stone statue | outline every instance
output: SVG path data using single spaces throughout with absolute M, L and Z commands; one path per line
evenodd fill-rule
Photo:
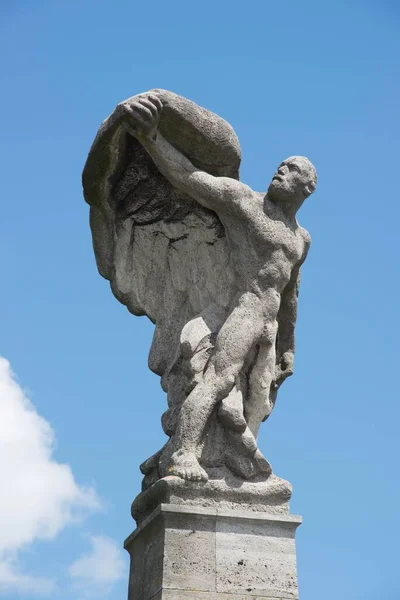
M 296 213 L 304 201 L 316 188 L 316 170 L 306 157 L 292 156 L 279 165 L 266 193 L 256 192 L 239 180 L 240 148 L 235 132 L 222 118 L 167 90 L 153 90 L 122 101 L 100 128 L 89 155 L 83 175 L 85 199 L 91 206 L 90 218 L 97 264 L 101 274 L 110 281 L 113 294 L 135 315 L 147 315 L 156 326 L 149 358 L 149 368 L 159 375 L 168 399 L 168 409 L 162 417 L 163 428 L 169 439 L 163 448 L 141 465 L 145 490 L 161 478 L 171 475 L 204 485 L 208 478 L 228 471 L 241 480 L 268 479 L 272 468 L 259 450 L 256 441 L 260 423 L 268 418 L 275 404 L 278 388 L 293 373 L 294 339 L 300 271 L 310 245 L 310 235 L 297 222 Z

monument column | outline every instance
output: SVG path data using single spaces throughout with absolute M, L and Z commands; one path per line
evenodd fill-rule
M 268 480 L 246 483 L 232 491 L 233 477 L 226 486 L 221 480 L 211 480 L 203 485 L 186 483 L 176 477 L 167 477 L 139 496 L 133 504 L 132 511 L 139 525 L 124 543 L 131 560 L 128 600 L 219 600 L 243 600 L 255 597 L 261 600 L 286 600 L 298 598 L 295 539 L 295 533 L 302 517 L 289 514 L 290 484 L 272 475 Z
M 171 504 L 162 504 L 124 541 L 131 558 L 128 600 L 243 600 L 255 597 L 261 600 L 293 600 L 298 598 L 295 540 L 295 530 L 301 522 L 301 517 L 290 515 L 273 515 L 248 511 L 182 506 Z

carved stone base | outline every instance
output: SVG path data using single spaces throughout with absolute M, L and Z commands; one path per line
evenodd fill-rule
M 255 512 L 265 512 L 273 514 L 289 512 L 289 502 L 292 492 L 292 487 L 290 483 L 274 475 L 265 478 L 261 477 L 250 481 L 245 481 L 235 476 L 225 467 L 210 469 L 210 478 L 208 482 L 189 482 L 175 476 L 169 476 L 159 480 L 148 489 L 137 496 L 132 505 L 131 512 L 138 525 L 161 504 L 170 504 L 186 506 L 195 506 Z
M 295 545 L 295 530 L 301 522 L 301 517 L 287 514 L 273 514 L 245 511 L 166 504 L 162 504 L 125 540 L 125 547 L 131 558 L 128 600 L 247 600 L 252 597 L 261 600 L 294 600 L 298 598 Z

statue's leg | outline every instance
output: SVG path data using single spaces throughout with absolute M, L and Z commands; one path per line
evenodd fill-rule
M 214 349 L 201 380 L 185 400 L 182 406 L 174 439 L 175 452 L 172 456 L 169 472 L 190 480 L 207 480 L 207 474 L 200 466 L 195 455 L 205 427 L 216 404 L 230 392 L 249 352 L 255 343 L 259 340 L 263 330 L 263 314 L 261 301 L 253 294 L 247 293 L 239 298 L 237 303 L 222 326 L 217 336 Z
M 268 342 L 260 345 L 256 361 L 250 373 L 249 380 L 249 393 L 245 408 L 245 413 L 249 428 L 253 435 L 257 437 L 260 425 L 269 415 L 273 408 L 273 403 L 271 399 L 271 384 L 274 378 L 275 373 L 276 359 L 275 344 Z

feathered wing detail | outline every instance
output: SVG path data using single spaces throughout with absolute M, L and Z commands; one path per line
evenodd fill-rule
M 156 326 L 149 358 L 149 367 L 161 377 L 161 383 L 168 396 L 168 409 L 162 419 L 164 431 L 171 437 L 174 433 L 180 406 L 203 372 L 213 347 L 213 340 L 225 319 L 232 299 L 236 292 L 228 245 L 222 224 L 215 213 L 204 208 L 178 191 L 162 176 L 141 144 L 124 130 L 114 113 L 102 125 L 90 152 L 83 175 L 85 199 L 92 206 L 90 219 L 97 265 L 101 274 L 109 280 L 114 294 L 134 315 L 147 315 Z M 157 90 L 164 104 L 159 125 L 161 133 L 199 168 L 213 174 L 238 178 L 240 150 L 234 130 L 220 117 L 171 92 Z M 211 420 L 208 438 L 200 452 L 207 463 L 207 443 L 214 445 L 208 456 L 223 465 L 226 444 L 236 445 L 235 434 L 243 448 L 242 434 L 232 432 L 228 440 L 220 436 L 220 455 L 216 450 L 216 428 L 221 429 L 215 414 Z M 142 470 L 147 475 L 158 468 L 159 453 L 143 464 Z M 239 381 L 232 394 L 242 394 Z M 237 465 L 236 471 L 243 476 L 245 469 Z M 252 446 L 248 455 L 255 454 Z
M 175 355 L 173 340 L 178 344 L 181 331 L 186 323 L 212 305 L 227 306 L 233 289 L 233 280 L 224 230 L 216 214 L 202 207 L 173 188 L 169 182 L 160 174 L 139 142 L 131 137 L 128 161 L 111 190 L 108 204 L 112 206 L 113 222 L 107 226 L 103 214 L 98 207 L 92 207 L 92 229 L 95 249 L 100 256 L 104 255 L 103 244 L 112 244 L 112 267 L 106 272 L 114 294 L 134 315 L 146 315 L 157 325 L 150 357 L 150 368 L 163 377 Z

